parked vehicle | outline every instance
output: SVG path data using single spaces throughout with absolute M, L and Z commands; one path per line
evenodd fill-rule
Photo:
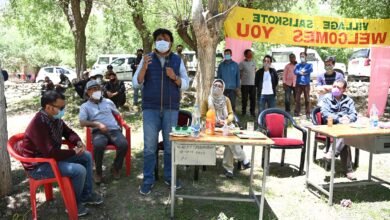
M 183 55 L 185 55 L 187 59 L 186 68 L 187 66 L 187 71 L 189 75 L 194 76 L 196 74 L 198 61 L 196 56 L 195 51 L 183 51 Z
M 96 62 L 95 63 L 92 67 L 93 71 L 95 69 L 106 69 L 107 65 L 108 65 L 113 62 L 113 61 L 119 57 L 125 57 L 133 55 L 131 54 L 101 54 L 103 55 L 99 55 Z
M 369 47 L 364 49 L 358 49 L 354 51 L 349 59 L 348 66 L 348 81 L 357 81 L 361 80 L 364 81 L 368 81 L 371 74 L 371 64 L 370 66 L 371 59 L 371 55 Z
M 60 81 L 60 74 L 63 73 L 73 84 L 77 79 L 77 75 L 75 71 L 67 67 L 59 66 L 50 66 L 48 67 L 44 67 L 40 69 L 37 75 L 35 82 L 39 83 L 43 83 L 46 76 L 48 76 L 50 79 L 54 84 L 58 84 Z
M 304 51 L 304 48 L 300 47 L 287 47 L 285 48 L 278 48 L 272 49 L 271 53 L 273 60 L 272 66 L 276 69 L 280 80 L 282 79 L 283 71 L 285 67 L 289 62 L 289 56 L 292 52 L 296 57 L 298 63 L 299 61 L 300 53 Z M 318 74 L 325 72 L 324 63 L 322 59 L 319 55 L 317 51 L 313 49 L 307 49 L 307 62 L 313 64 L 313 71 L 311 74 L 311 80 L 316 80 Z M 341 63 L 335 63 L 335 70 L 344 74 L 346 73 L 346 68 L 345 64 Z
M 136 57 L 137 56 L 131 54 L 123 57 L 120 57 L 112 61 L 111 63 L 93 70 L 92 71 L 103 75 L 104 77 L 108 65 L 112 65 L 113 67 L 113 71 L 117 74 L 117 78 L 120 80 L 131 81 L 134 73 L 133 72 L 131 66 L 135 61 Z

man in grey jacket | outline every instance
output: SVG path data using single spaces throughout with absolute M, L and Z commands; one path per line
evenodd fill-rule
M 350 97 L 344 94 L 346 90 L 347 86 L 347 82 L 343 79 L 339 79 L 333 83 L 333 87 L 331 93 L 326 94 L 323 99 L 323 104 L 321 107 L 321 112 L 324 122 L 330 117 L 334 118 L 333 119 L 333 123 L 336 124 L 340 123 L 342 124 L 346 124 L 357 121 L 357 113 L 355 109 L 354 102 Z M 342 164 L 345 171 L 345 175 L 348 179 L 353 180 L 357 180 L 353 172 L 353 168 L 351 160 L 351 153 L 350 146 L 344 144 L 344 138 L 337 138 L 336 143 L 335 156 L 340 155 Z M 324 156 L 326 160 L 331 160 L 332 154 L 332 150 L 329 150 Z

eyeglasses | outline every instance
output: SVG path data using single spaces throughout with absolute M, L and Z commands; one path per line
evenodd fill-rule
M 344 88 L 340 86 L 333 85 L 333 88 L 338 88 L 339 90 L 343 90 Z
M 223 85 L 219 84 L 214 84 L 213 87 L 223 88 Z
M 50 105 L 52 106 L 56 108 L 57 108 L 62 111 L 63 109 L 64 111 L 65 106 L 60 107 L 55 105 Z

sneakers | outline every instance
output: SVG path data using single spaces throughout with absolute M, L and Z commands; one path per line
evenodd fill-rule
M 251 164 L 249 161 L 247 164 L 243 164 L 243 170 L 245 170 L 251 168 Z
M 183 188 L 182 187 L 182 185 L 180 181 L 178 180 L 176 180 L 176 190 Z M 171 187 L 171 180 L 164 180 L 164 182 L 167 186 Z
M 84 205 L 80 203 L 80 204 L 77 205 L 78 211 L 78 217 L 84 216 L 88 214 L 89 213 L 89 209 L 84 206 Z M 65 209 L 65 212 L 68 213 L 68 211 L 69 210 Z
M 103 203 L 103 199 L 102 196 L 94 192 L 92 192 L 89 198 L 83 201 L 82 202 L 83 205 L 87 204 L 92 205 L 98 205 L 102 203 Z
M 232 172 L 225 169 L 224 170 L 224 175 L 228 178 L 233 178 L 233 173 Z M 245 168 L 245 165 L 244 166 Z
M 354 172 L 350 171 L 352 172 L 348 172 L 345 174 L 346 178 L 347 178 L 352 181 L 357 180 L 356 175 L 355 177 Z
M 151 193 L 151 189 L 152 189 L 154 185 L 152 184 L 143 184 L 140 186 L 140 190 L 139 192 L 140 194 L 145 196 Z

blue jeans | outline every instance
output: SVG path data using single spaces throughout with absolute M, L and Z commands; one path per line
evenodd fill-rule
M 58 167 L 60 171 L 62 176 L 70 177 L 75 192 L 77 203 L 78 205 L 82 201 L 84 201 L 90 197 L 91 195 L 93 187 L 92 176 L 92 158 L 90 152 L 84 151 L 80 156 L 76 155 L 62 161 L 57 161 Z M 54 178 L 54 174 L 49 163 L 41 163 L 33 170 L 28 171 L 29 175 L 33 178 L 39 180 L 41 179 Z
M 235 113 L 236 111 L 235 112 L 236 97 L 236 93 L 235 89 L 225 89 L 224 91 L 224 95 L 228 97 L 230 99 L 232 107 L 233 112 Z
M 260 115 L 262 111 L 266 109 L 265 106 L 266 102 L 267 103 L 267 107 L 270 108 L 274 108 L 275 106 L 275 95 L 261 95 L 259 99 L 259 115 Z
M 144 177 L 143 184 L 154 184 L 155 180 L 154 174 L 154 170 L 156 163 L 156 153 L 158 141 L 159 133 L 161 130 L 162 132 L 164 148 L 164 179 L 170 181 L 171 177 L 171 143 L 169 140 L 169 134 L 171 131 L 172 127 L 177 125 L 178 117 L 178 110 L 164 110 L 161 112 L 157 109 L 143 109 L 143 121 L 144 143 L 144 166 L 143 171 Z

